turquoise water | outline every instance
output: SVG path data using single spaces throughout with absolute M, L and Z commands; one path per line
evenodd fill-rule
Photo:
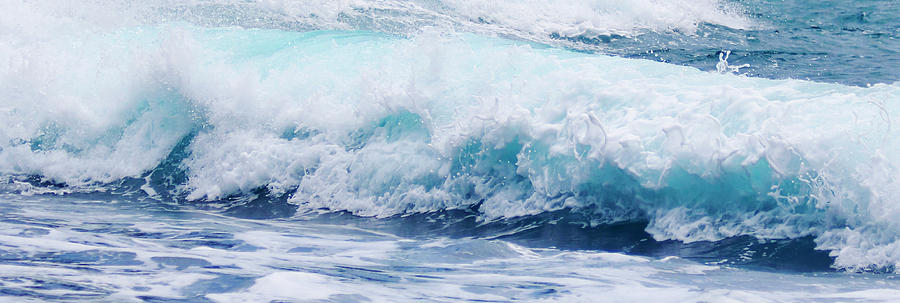
M 900 261 L 897 136 L 899 6 L 890 2 L 719 1 L 561 2 L 360 1 L 340 2 L 216 1 L 131 3 L 114 1 L 33 3 L 15 0 L 0 11 L 0 206 L 0 295 L 9 300 L 191 302 L 298 301 L 688 301 L 890 301 L 900 299 L 894 273 Z

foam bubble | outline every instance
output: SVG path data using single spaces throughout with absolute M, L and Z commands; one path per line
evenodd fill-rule
M 309 300 L 326 299 L 335 294 L 346 294 L 351 286 L 341 286 L 342 283 L 323 275 L 299 272 L 276 272 L 257 279 L 251 287 L 242 293 L 216 294 L 207 295 L 207 297 L 220 302 L 243 302 L 259 300 L 283 299 L 296 300 L 300 299 Z

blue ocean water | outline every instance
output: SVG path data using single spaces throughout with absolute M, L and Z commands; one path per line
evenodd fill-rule
M 724 302 L 827 302 L 900 300 L 895 270 L 900 265 L 899 140 L 893 122 L 900 111 L 900 5 L 890 1 L 501 1 L 145 1 L 13 1 L 0 5 L 0 267 L 0 299 L 11 301 L 199 302 L 291 301 L 336 302 L 405 301 Z

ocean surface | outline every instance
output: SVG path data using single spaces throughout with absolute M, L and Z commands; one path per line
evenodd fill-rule
M 230 0 L 96 0 L 0 1 L 0 302 L 492 302 L 525 301 L 598 302 L 900 302 L 900 150 L 900 98 L 900 1 L 710 0 L 511 0 L 351 0 L 329 1 Z

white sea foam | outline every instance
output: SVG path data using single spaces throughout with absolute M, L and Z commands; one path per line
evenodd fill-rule
M 34 297 L 45 301 L 84 299 L 99 301 L 173 300 L 231 302 L 267 300 L 288 300 L 411 301 L 423 299 L 454 301 L 475 300 L 594 301 L 639 302 L 650 300 L 662 302 L 727 302 L 734 299 L 744 302 L 798 302 L 876 300 L 890 301 L 897 297 L 897 281 L 886 276 L 825 273 L 804 275 L 735 269 L 674 258 L 656 259 L 612 253 L 531 249 L 503 241 L 463 238 L 407 239 L 372 230 L 294 220 L 247 220 L 198 212 L 149 212 L 131 202 L 117 204 L 110 201 L 86 201 L 56 196 L 30 197 L 2 195 L 4 216 L 19 219 L 0 222 L 0 237 L 3 241 L 4 264 L 0 264 L 0 277 L 4 282 L 0 300 L 22 301 Z M 52 222 L 53 226 L 39 226 L 40 222 Z
M 695 1 L 612 1 L 604 0 L 582 1 L 556 1 L 534 0 L 506 1 L 467 1 L 449 0 L 441 3 L 461 15 L 480 22 L 513 28 L 519 31 L 549 35 L 554 34 L 567 37 L 583 35 L 587 36 L 616 34 L 621 35 L 631 35 L 647 31 L 664 31 L 677 30 L 687 32 L 694 32 L 699 24 L 707 23 L 743 29 L 751 27 L 751 22 L 734 8 L 720 1 L 713 0 Z
M 743 14 L 739 6 L 722 0 L 675 1 L 644 0 L 627 2 L 603 0 L 577 1 L 518 0 L 506 1 L 441 1 L 419 0 L 409 1 L 387 0 L 295 1 L 273 0 L 244 1 L 222 0 L 198 0 L 184 1 L 156 0 L 137 3 L 122 0 L 82 1 L 60 0 L 36 3 L 15 0 L 6 12 L 0 27 L 35 36 L 56 35 L 85 28 L 100 28 L 127 25 L 169 23 L 175 21 L 215 26 L 234 26 L 299 30 L 322 29 L 363 29 L 401 35 L 415 35 L 425 28 L 441 28 L 445 30 L 475 32 L 491 35 L 511 36 L 538 42 L 593 48 L 599 46 L 577 44 L 579 39 L 594 39 L 600 36 L 634 36 L 650 32 L 694 34 L 698 27 L 705 24 L 741 29 L 755 28 L 754 22 Z M 42 25 L 40 29 L 29 26 L 33 23 Z

